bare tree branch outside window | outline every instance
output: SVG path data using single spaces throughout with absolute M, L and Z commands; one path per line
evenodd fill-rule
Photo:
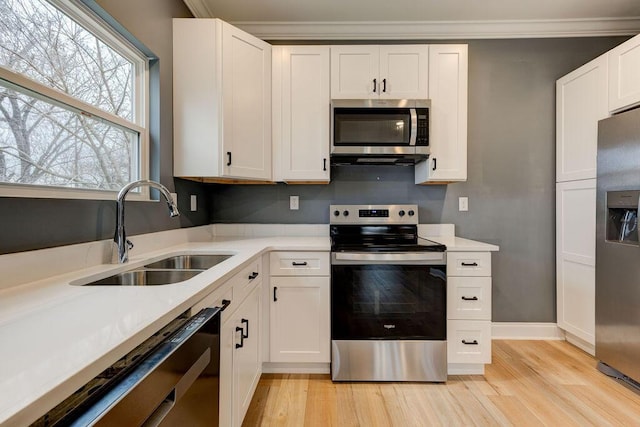
M 55 102 L 0 79 L 0 183 L 25 184 L 103 190 L 115 190 L 132 180 L 138 178 L 139 168 L 135 163 L 140 137 L 138 133 Z M 0 66 L 129 121 L 134 121 L 134 85 L 135 65 L 130 61 L 45 0 L 0 0 Z

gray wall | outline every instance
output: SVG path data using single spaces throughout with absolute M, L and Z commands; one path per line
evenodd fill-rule
M 294 185 L 256 186 L 212 186 L 211 222 L 306 223 L 328 223 L 330 203 L 418 203 L 421 223 L 455 223 L 458 236 L 500 245 L 500 251 L 493 256 L 493 320 L 505 322 L 555 322 L 555 80 L 563 75 L 625 40 L 627 38 L 583 38 L 579 39 L 493 40 L 469 40 L 468 182 L 442 186 L 414 186 L 412 168 L 381 166 L 332 167 L 332 183 L 325 186 Z M 288 195 L 300 195 L 300 211 L 288 211 Z M 469 212 L 457 212 L 458 196 L 469 196 Z
M 178 219 L 170 219 L 164 204 L 148 202 L 128 202 L 126 226 L 129 235 L 208 223 L 210 215 L 205 201 L 208 197 L 205 186 L 173 178 L 172 129 L 172 17 L 191 17 L 190 13 L 181 0 L 97 0 L 100 6 L 159 58 L 153 66 L 152 91 L 159 103 L 154 105 L 152 111 L 152 178 L 160 181 L 169 188 L 178 192 L 180 209 L 184 214 Z M 6 198 L 0 198 L 0 254 L 109 238 L 113 235 L 115 219 L 115 201 Z M 192 214 L 188 209 L 189 194 L 199 194 L 200 210 Z

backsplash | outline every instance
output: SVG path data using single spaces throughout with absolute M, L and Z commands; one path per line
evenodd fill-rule
M 329 224 L 329 204 L 418 204 L 420 222 L 436 223 L 441 222 L 444 201 L 447 186 L 418 186 L 414 184 L 414 166 L 339 166 L 331 168 L 331 183 L 324 185 L 216 185 L 212 188 L 211 223 L 238 223 Z M 299 196 L 299 210 L 289 210 L 289 198 L 292 194 Z

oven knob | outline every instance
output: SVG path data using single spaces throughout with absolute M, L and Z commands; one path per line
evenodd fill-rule
M 415 212 L 413 210 L 409 210 L 408 213 L 409 216 L 414 216 Z
M 336 209 L 333 213 L 336 217 L 340 215 L 340 212 L 337 210 Z
M 405 215 L 405 211 L 404 210 L 400 210 L 399 213 L 400 217 L 403 217 Z
M 345 210 L 343 213 L 343 215 L 346 216 L 344 217 L 349 216 L 349 211 Z

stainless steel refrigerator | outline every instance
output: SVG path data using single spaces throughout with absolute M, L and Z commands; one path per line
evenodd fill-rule
M 637 386 L 640 381 L 640 254 L 638 220 L 638 204 L 640 196 L 640 107 L 600 121 L 598 125 L 596 258 L 596 357 L 599 361 L 598 368 L 606 374 L 626 380 Z

